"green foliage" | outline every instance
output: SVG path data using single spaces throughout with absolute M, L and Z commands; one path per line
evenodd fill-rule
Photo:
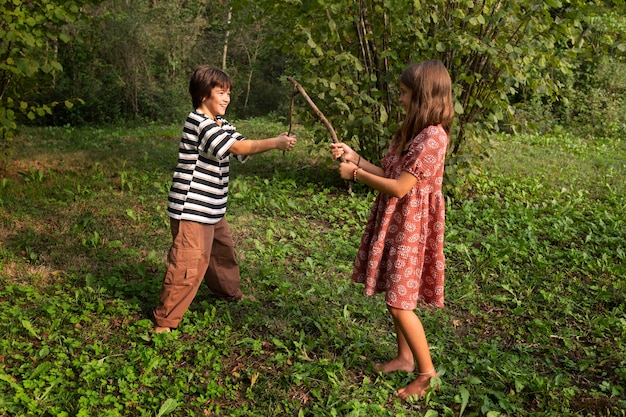
M 60 97 L 80 97 L 84 102 L 69 109 L 56 109 L 53 114 L 37 122 L 49 125 L 74 125 L 119 123 L 134 121 L 157 120 L 167 123 L 179 121 L 192 108 L 188 92 L 188 77 L 197 65 L 208 63 L 222 68 L 223 53 L 226 55 L 226 70 L 233 79 L 234 85 L 229 114 L 240 116 L 266 115 L 288 101 L 289 91 L 276 88 L 278 77 L 282 72 L 284 58 L 269 47 L 265 39 L 272 36 L 272 25 L 268 25 L 269 18 L 251 2 L 224 2 L 218 7 L 201 0 L 177 2 L 142 0 L 136 1 L 105 0 L 84 9 L 85 16 L 70 27 L 74 36 L 71 42 L 59 46 L 58 57 L 65 71 L 57 77 L 54 91 L 46 91 L 46 97 L 53 99 Z M 232 12 L 232 22 L 228 20 L 229 5 Z
M 525 90 L 523 102 L 518 103 L 518 112 L 512 128 L 519 132 L 550 132 L 563 126 L 569 131 L 574 130 L 580 134 L 594 136 L 622 137 L 626 128 L 625 76 L 626 38 L 626 2 L 590 2 L 579 9 L 581 29 L 580 37 L 571 41 L 579 51 L 577 61 L 573 62 L 574 70 L 572 74 L 561 74 L 558 78 L 561 86 L 558 101 L 547 100 L 544 95 L 532 90 Z
M 582 131 L 586 130 L 586 134 L 593 136 L 623 137 L 626 132 L 626 62 L 611 62 L 605 59 L 598 62 L 586 85 L 581 85 L 577 91 L 573 92 L 571 102 L 576 103 L 577 107 L 571 106 L 570 121 Z
M 199 1 L 185 2 L 185 7 L 181 7 L 175 2 L 129 1 L 107 0 L 85 9 L 85 18 L 76 22 L 72 27 L 75 38 L 59 48 L 59 57 L 66 71 L 58 78 L 55 91 L 50 92 L 50 97 L 64 96 L 81 97 L 84 103 L 73 108 L 57 111 L 43 122 L 58 125 L 70 124 L 75 125 L 111 123 L 128 120 L 159 119 L 168 122 L 179 120 L 182 114 L 190 108 L 187 87 L 190 66 L 204 58 L 206 54 L 197 54 L 203 29 L 211 24 L 205 14 L 206 3 Z
M 450 70 L 454 83 L 455 107 L 457 111 L 456 128 L 451 145 L 451 160 L 454 164 L 467 140 L 474 140 L 497 130 L 513 116 L 516 97 L 526 92 L 552 100 L 557 97 L 564 78 L 577 67 L 577 53 L 586 51 L 580 41 L 590 36 L 582 22 L 600 14 L 589 2 L 577 1 L 442 1 L 416 2 L 370 0 L 357 2 L 346 1 L 290 2 L 264 2 L 283 21 L 290 22 L 278 42 L 285 38 L 293 39 L 284 49 L 300 58 L 292 68 L 312 97 L 338 130 L 341 137 L 371 157 L 384 155 L 391 134 L 402 117 L 397 106 L 397 85 L 399 74 L 410 62 L 436 58 L 442 60 Z M 622 27 L 615 42 L 606 41 L 603 47 L 594 51 L 595 56 L 618 45 L 624 32 Z M 604 5 L 604 10 L 619 11 L 623 2 Z
M 272 115 L 286 121 L 291 89 L 283 76 L 292 75 L 301 83 L 344 139 L 374 161 L 385 153 L 391 136 L 403 116 L 397 102 L 398 75 L 412 61 L 439 58 L 448 66 L 454 81 L 456 119 L 448 164 L 455 167 L 450 179 L 466 172 L 473 156 L 484 156 L 491 145 L 487 139 L 493 131 L 523 132 L 572 125 L 603 127 L 582 133 L 620 135 L 624 130 L 623 88 L 608 75 L 623 73 L 625 1 L 537 0 L 431 1 L 364 0 L 360 1 L 314 1 L 236 0 L 220 1 L 217 6 L 198 0 L 180 2 L 107 0 L 95 2 L 58 3 L 62 10 L 77 11 L 72 5 L 82 6 L 76 19 L 63 19 L 56 13 L 45 30 L 52 31 L 19 56 L 37 63 L 30 66 L 7 61 L 7 65 L 35 71 L 29 79 L 12 80 L 23 92 L 20 99 L 3 100 L 4 123 L 13 129 L 17 115 L 24 124 L 76 125 L 152 121 L 178 122 L 189 109 L 188 74 L 201 62 L 224 67 L 235 81 L 230 112 L 235 117 Z M 298 97 L 294 122 L 313 126 L 318 142 L 329 141 L 323 125 L 310 123 L 315 115 Z M 22 10 L 22 2 L 6 2 L 5 17 L 13 22 L 37 22 L 41 2 L 31 2 L 33 20 L 25 20 L 23 11 L 10 18 L 13 9 Z M 45 115 L 32 121 L 26 115 Z M 52 106 L 66 101 L 68 106 Z M 607 122 L 597 123 L 598 116 Z
M 349 279 L 358 243 L 374 197 L 362 184 L 354 184 L 353 196 L 337 174 L 326 145 L 316 145 L 308 132 L 298 128 L 299 146 L 291 153 L 272 152 L 254 157 L 244 165 L 233 162 L 228 216 L 240 261 L 244 292 L 255 295 L 257 302 L 226 303 L 216 300 L 203 286 L 177 332 L 155 335 L 149 317 L 158 297 L 170 239 L 165 204 L 181 128 L 150 126 L 132 129 L 74 128 L 28 128 L 18 137 L 14 162 L 0 186 L 0 415 L 23 416 L 193 416 L 204 415 L 227 416 L 535 416 L 623 416 L 626 405 L 626 273 L 625 218 L 625 141 L 571 135 L 499 135 L 490 159 L 447 194 L 446 253 L 447 261 L 446 308 L 419 310 L 440 377 L 424 400 L 405 403 L 396 398 L 395 391 L 412 380 L 411 374 L 378 375 L 370 366 L 395 354 L 394 327 L 380 297 L 367 297 Z M 234 122 L 248 137 L 263 137 L 286 128 L 262 119 Z
M 22 115 L 30 120 L 52 113 L 52 108 L 60 104 L 58 99 L 48 102 L 38 101 L 28 94 L 28 90 L 38 85 L 51 85 L 55 74 L 63 69 L 56 52 L 61 44 L 70 40 L 71 36 L 63 30 L 64 26 L 73 21 L 79 16 L 81 7 L 86 1 L 16 1 L 1 0 L 0 5 L 0 147 L 4 156 L 12 151 L 10 144 L 17 126 L 18 117 Z M 61 100 L 68 108 L 74 104 L 71 100 Z M 39 93 L 42 87 L 36 89 Z

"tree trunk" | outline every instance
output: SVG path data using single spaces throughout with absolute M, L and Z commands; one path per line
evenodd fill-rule
M 227 52 L 230 34 L 230 27 L 232 16 L 232 7 L 229 7 L 228 11 L 227 20 L 227 28 L 225 36 L 225 40 L 223 49 L 222 62 L 222 71 L 226 71 Z

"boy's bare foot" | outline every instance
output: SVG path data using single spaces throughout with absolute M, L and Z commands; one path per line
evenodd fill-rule
M 398 371 L 414 372 L 414 363 L 412 357 L 410 361 L 407 361 L 397 357 L 384 364 L 378 363 L 374 365 L 374 370 L 377 372 L 382 372 L 386 374 Z
M 424 373 L 420 373 L 416 379 L 408 385 L 397 392 L 398 396 L 405 401 L 409 396 L 415 396 L 419 398 L 423 397 L 430 386 L 430 379 L 438 376 L 434 368 L 432 371 Z
M 157 326 L 155 329 L 155 333 L 159 334 L 162 333 L 169 333 L 171 332 L 171 328 L 169 327 L 163 327 Z
M 222 301 L 229 302 L 235 302 L 248 301 L 255 302 L 256 300 L 255 296 L 242 294 L 241 295 L 237 297 L 233 296 L 229 297 L 222 297 L 218 296 L 217 298 Z

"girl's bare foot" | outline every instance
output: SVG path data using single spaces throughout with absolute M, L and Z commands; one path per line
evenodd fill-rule
M 399 371 L 413 372 L 414 368 L 414 362 L 412 357 L 409 361 L 397 357 L 384 364 L 378 363 L 374 365 L 374 370 L 377 372 L 382 372 L 386 374 L 394 372 Z
M 424 373 L 419 373 L 416 379 L 408 385 L 397 392 L 398 396 L 405 401 L 409 396 L 415 396 L 419 398 L 423 397 L 430 386 L 430 379 L 438 376 L 434 368 L 432 371 Z

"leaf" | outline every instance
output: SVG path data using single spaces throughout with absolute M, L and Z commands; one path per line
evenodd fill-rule
M 32 336 L 40 340 L 41 339 L 39 335 L 37 333 L 32 324 L 29 320 L 23 319 L 21 321 L 22 326 L 32 335 L 30 336 Z
M 251 387 L 254 386 L 258 379 L 259 375 L 259 373 L 255 373 L 251 375 L 250 379 Z
M 178 404 L 176 400 L 170 398 L 165 401 L 160 408 L 158 413 L 156 417 L 161 417 L 166 415 L 170 413 L 175 410 Z
M 48 372 L 48 370 L 52 367 L 52 363 L 50 362 L 42 362 L 32 373 L 29 379 L 33 380 L 37 378 L 40 374 L 44 374 Z
M 470 395 L 468 390 L 463 386 L 461 386 L 459 390 L 460 390 L 461 400 L 461 404 L 459 413 L 459 417 L 461 417 L 462 416 L 465 409 L 468 404 Z
M 559 0 L 546 0 L 545 3 L 549 6 L 553 8 L 559 8 L 563 5 L 562 4 Z
M 380 123 L 383 124 L 387 122 L 388 118 L 388 114 L 384 105 L 382 103 L 380 106 Z

